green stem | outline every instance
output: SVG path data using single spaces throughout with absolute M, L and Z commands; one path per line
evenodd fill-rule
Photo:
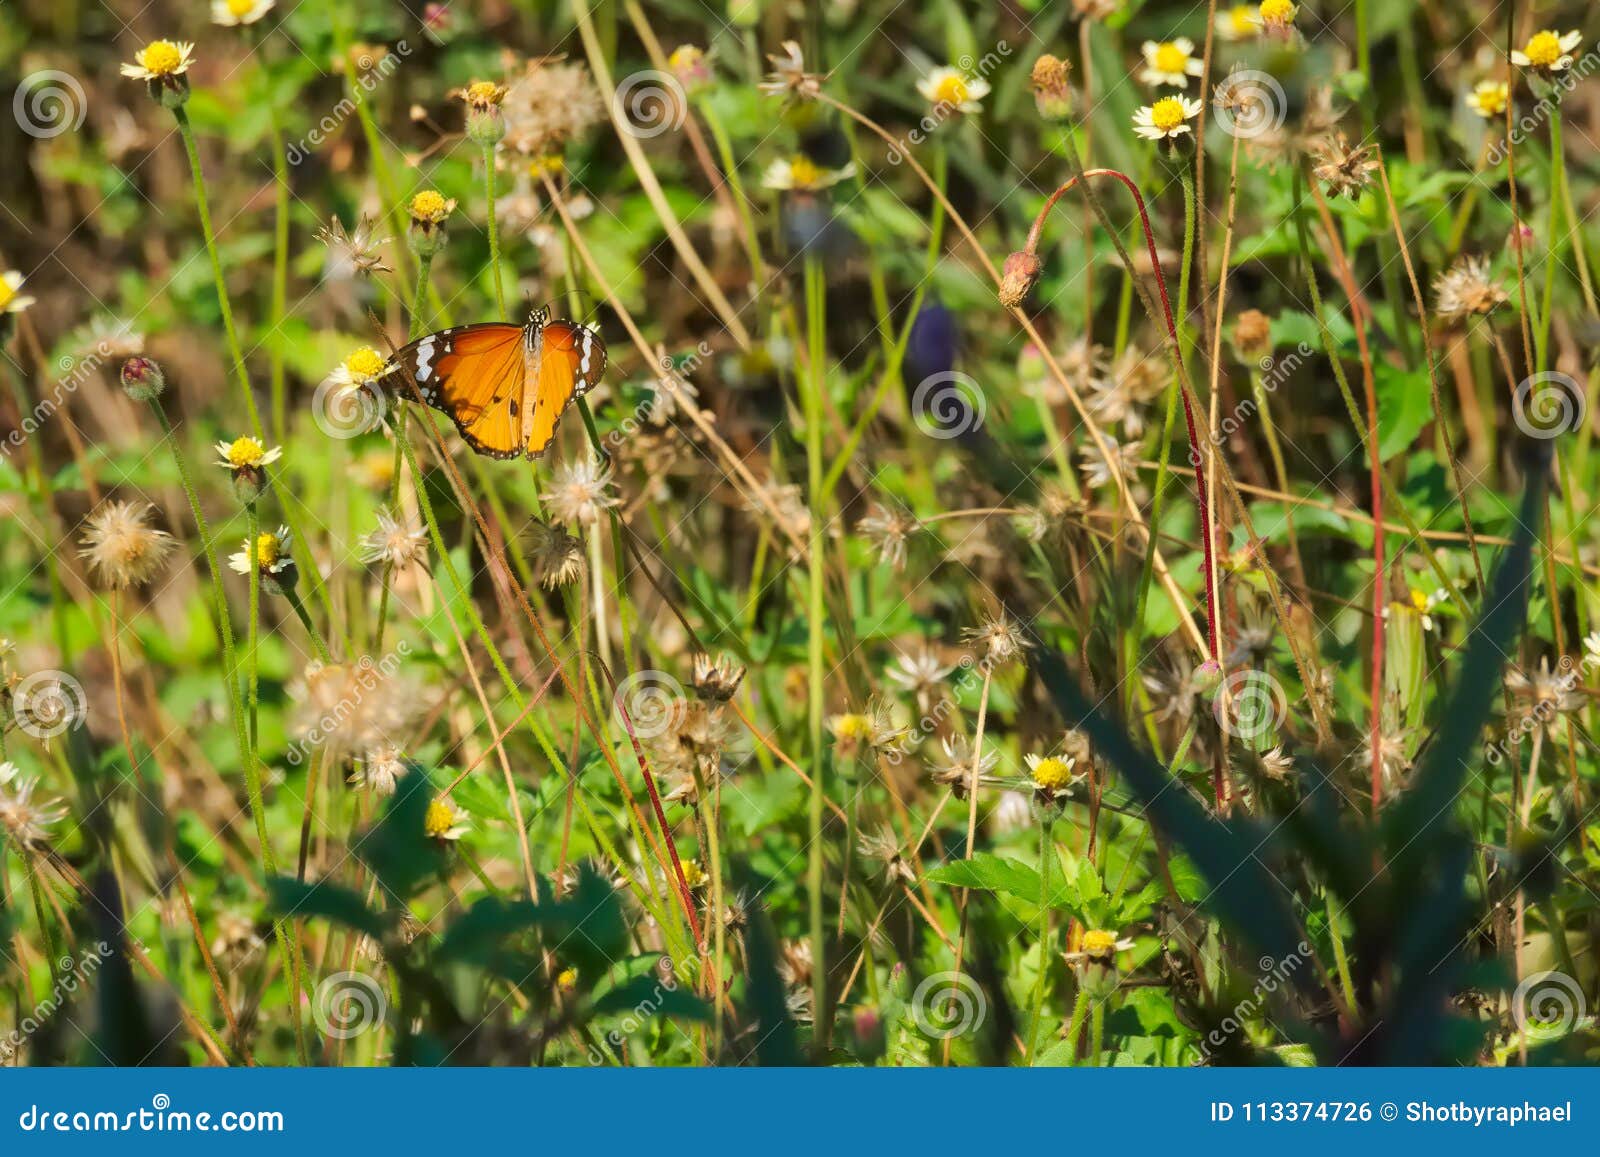
M 483 146 L 485 177 L 487 234 L 490 253 L 490 267 L 499 318 L 504 319 L 507 315 L 500 267 L 495 190 L 495 144 L 486 141 Z
M 1084 1020 L 1088 1010 L 1089 998 L 1087 991 L 1082 987 L 1081 983 L 1075 999 L 1072 1013 L 1068 1025 L 1066 1037 L 1069 1046 L 1067 1056 L 1069 1065 L 1076 1065 L 1078 1046 L 1081 1035 Z
M 810 373 L 802 379 L 809 489 L 813 498 L 807 566 L 808 588 L 808 717 L 812 773 L 808 813 L 808 880 L 810 931 L 812 946 L 812 996 L 819 1048 L 826 1043 L 829 1016 L 826 987 L 826 947 L 824 912 L 824 847 L 822 839 L 826 784 L 826 753 L 824 749 L 824 560 L 826 519 L 823 478 L 823 392 L 826 380 L 825 314 L 826 294 L 822 269 L 816 257 L 807 256 L 804 269 Z
M 1052 954 L 1050 950 L 1050 917 L 1051 875 L 1055 853 L 1053 834 L 1054 815 L 1047 813 L 1041 823 L 1040 854 L 1039 973 L 1034 992 L 1032 1012 L 1032 1033 L 1028 1055 L 1029 1066 L 1036 1063 L 1041 1048 L 1040 1037 L 1044 1020 L 1044 1007 L 1049 966 Z

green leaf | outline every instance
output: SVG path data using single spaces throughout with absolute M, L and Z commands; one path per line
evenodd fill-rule
M 383 914 L 369 909 L 361 894 L 343 886 L 327 881 L 304 883 L 292 877 L 270 877 L 266 882 L 269 899 L 274 910 L 283 916 L 299 918 L 323 918 L 381 941 L 390 926 L 390 920 Z
M 1412 371 L 1378 371 L 1375 380 L 1378 408 L 1378 446 L 1380 460 L 1387 461 L 1407 450 L 1420 432 L 1432 419 L 1431 393 L 1426 370 Z

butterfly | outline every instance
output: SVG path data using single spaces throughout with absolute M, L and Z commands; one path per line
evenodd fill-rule
M 451 327 L 426 336 L 400 349 L 391 360 L 384 376 L 414 383 L 424 402 L 450 416 L 465 441 L 479 454 L 499 459 L 536 458 L 551 446 L 559 421 L 573 399 L 587 392 L 601 378 L 607 363 L 605 344 L 594 328 L 565 319 L 552 320 L 546 307 L 533 310 L 525 324 L 487 323 Z

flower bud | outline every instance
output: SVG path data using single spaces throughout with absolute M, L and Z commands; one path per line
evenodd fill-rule
M 136 401 L 153 402 L 164 391 L 165 385 L 164 375 L 159 365 L 152 359 L 137 355 L 124 361 L 120 374 L 121 382 L 128 396 Z
M 1001 304 L 1008 309 L 1017 309 L 1021 307 L 1042 273 L 1042 262 L 1033 252 L 1026 250 L 1015 252 L 1008 256 L 1004 264 L 1001 283 L 998 294 Z

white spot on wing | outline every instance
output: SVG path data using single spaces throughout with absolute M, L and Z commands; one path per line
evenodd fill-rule
M 429 380 L 432 375 L 431 363 L 435 352 L 435 337 L 431 335 L 422 340 L 417 349 L 417 363 L 416 376 L 419 382 Z

